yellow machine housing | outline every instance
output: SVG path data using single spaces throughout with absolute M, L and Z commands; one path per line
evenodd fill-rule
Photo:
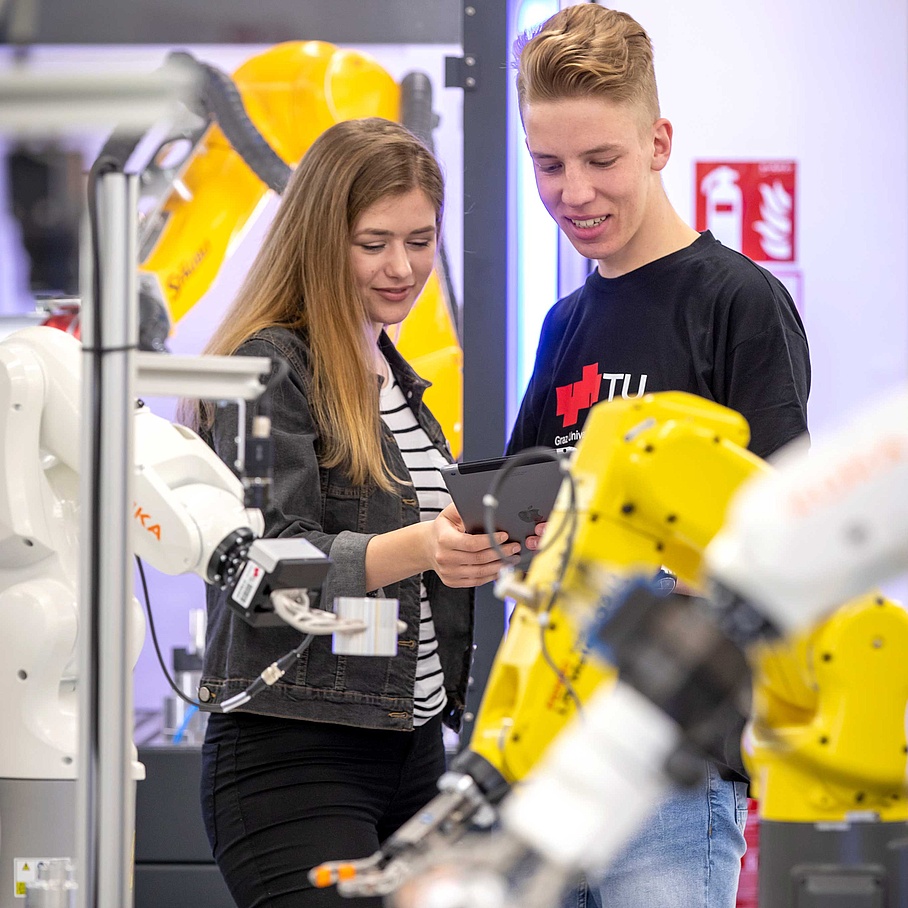
M 743 739 L 743 755 L 752 779 L 752 795 L 759 800 L 761 819 L 783 822 L 843 822 L 851 813 L 871 811 L 884 821 L 908 821 L 906 798 L 906 706 L 908 698 L 908 613 L 902 606 L 875 593 L 853 600 L 840 608 L 830 618 L 796 639 L 761 648 L 754 656 L 755 674 L 753 716 Z

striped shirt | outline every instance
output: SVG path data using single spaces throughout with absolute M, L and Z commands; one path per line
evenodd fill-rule
M 380 409 L 382 419 L 394 435 L 414 485 L 422 521 L 433 520 L 451 500 L 439 470 L 447 461 L 431 442 L 408 405 L 393 373 L 389 369 L 391 380 L 383 384 L 380 393 Z M 438 653 L 438 644 L 430 605 L 424 583 L 420 580 L 420 628 L 414 697 L 414 725 L 422 725 L 441 710 L 446 700 L 443 672 Z

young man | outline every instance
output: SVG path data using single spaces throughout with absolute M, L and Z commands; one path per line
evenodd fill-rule
M 577 438 L 589 408 L 601 400 L 668 390 L 692 392 L 741 412 L 751 425 L 751 451 L 764 458 L 806 430 L 806 407 L 810 381 L 808 347 L 802 323 L 784 286 L 766 270 L 689 226 L 672 207 L 660 179 L 671 153 L 673 125 L 660 115 L 650 38 L 632 17 L 591 3 L 569 6 L 515 46 L 520 112 L 542 202 L 577 250 L 598 265 L 581 288 L 556 303 L 545 319 L 532 375 L 507 449 L 510 454 L 534 445 L 565 447 L 565 438 Z M 578 903 L 623 908 L 734 908 L 743 841 L 747 783 L 740 757 L 739 735 L 730 738 L 726 765 L 710 765 L 702 786 L 668 800 L 600 881 L 581 890 Z

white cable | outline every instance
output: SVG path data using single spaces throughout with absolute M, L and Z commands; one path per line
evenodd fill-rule
M 221 711 L 225 713 L 229 712 L 243 705 L 251 700 L 251 696 L 247 692 L 243 692 L 221 703 Z

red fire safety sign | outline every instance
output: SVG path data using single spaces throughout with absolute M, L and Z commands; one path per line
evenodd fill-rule
M 796 162 L 790 159 L 755 162 L 696 162 L 696 228 L 700 231 L 708 229 L 723 244 L 743 253 L 753 260 L 761 262 L 796 262 Z

